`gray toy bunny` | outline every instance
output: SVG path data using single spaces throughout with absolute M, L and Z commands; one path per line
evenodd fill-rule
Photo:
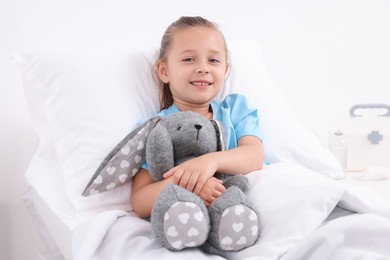
M 223 179 L 226 191 L 207 208 L 199 196 L 175 184 L 166 185 L 160 194 L 152 210 L 151 219 L 151 226 L 157 240 L 165 247 L 171 250 L 176 251 L 192 247 L 209 246 L 226 251 L 239 251 L 254 244 L 259 236 L 260 220 L 259 215 L 254 208 L 245 193 L 248 188 L 248 179 L 242 175 L 228 177 L 227 175 L 216 173 L 216 177 Z M 134 175 L 146 160 L 153 181 L 163 180 L 163 174 L 175 166 L 190 159 L 210 152 L 223 151 L 225 144 L 225 132 L 221 122 L 210 120 L 196 113 L 188 111 L 180 112 L 164 117 L 156 117 L 149 120 L 130 133 L 112 150 L 99 167 L 82 194 L 86 196 L 105 191 L 124 183 Z
M 228 178 L 224 183 L 227 190 L 207 208 L 201 199 L 196 195 L 177 185 L 167 185 L 160 194 L 153 208 L 151 218 L 152 228 L 157 238 L 164 247 L 173 250 L 180 250 L 187 247 L 193 247 L 202 245 L 207 241 L 210 245 L 221 250 L 232 251 L 237 251 L 254 244 L 259 236 L 259 216 L 245 194 L 249 185 L 246 177 L 241 175 Z M 146 160 L 150 174 L 155 181 L 162 180 L 162 175 L 175 166 L 187 160 L 208 153 L 224 149 L 225 141 L 224 130 L 220 122 L 208 119 L 194 112 L 181 112 L 164 117 L 151 131 L 146 143 Z

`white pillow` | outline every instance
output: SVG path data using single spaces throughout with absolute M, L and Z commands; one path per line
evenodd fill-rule
M 130 201 L 130 183 L 110 191 L 87 197 L 80 195 L 101 162 L 114 146 L 142 120 L 153 116 L 159 112 L 159 94 L 157 85 L 152 75 L 153 65 L 157 55 L 157 48 L 146 50 L 136 50 L 126 53 L 27 53 L 14 55 L 22 75 L 30 111 L 39 137 L 48 154 L 57 158 L 61 168 L 66 192 L 77 213 L 86 210 L 101 210 L 112 208 L 131 210 Z M 299 123 L 271 78 L 264 64 L 260 45 L 249 40 L 230 44 L 231 67 L 225 88 L 216 99 L 221 100 L 228 93 L 240 93 L 246 95 L 251 105 L 258 108 L 265 152 L 265 160 L 270 163 L 292 160 L 329 177 L 342 177 L 343 173 L 340 166 L 330 152 L 322 147 L 318 139 Z
M 61 167 L 66 192 L 77 213 L 93 210 L 102 210 L 112 208 L 127 210 L 131 210 L 130 200 L 131 184 L 125 185 L 111 191 L 86 198 L 81 196 L 81 192 L 102 160 L 119 141 L 129 132 L 133 129 L 140 120 L 153 116 L 159 111 L 159 102 L 157 86 L 151 75 L 156 50 L 138 51 L 126 53 L 30 53 L 13 55 L 20 67 L 27 96 L 28 102 L 37 132 L 47 154 L 55 154 Z
M 316 136 L 302 125 L 297 119 L 285 98 L 271 76 L 265 65 L 262 53 L 262 48 L 258 43 L 250 40 L 230 43 L 231 57 L 231 69 L 224 89 L 219 96 L 219 100 L 229 93 L 236 92 L 246 96 L 250 105 L 258 109 L 260 120 L 260 128 L 263 138 L 263 144 L 265 152 L 265 162 L 272 163 L 283 161 L 292 161 L 297 162 L 308 168 L 328 177 L 336 179 L 343 178 L 345 175 L 340 165 L 331 152 L 323 147 L 321 143 Z

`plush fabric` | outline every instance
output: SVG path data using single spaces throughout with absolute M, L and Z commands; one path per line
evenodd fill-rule
M 90 210 L 100 211 L 114 207 L 118 209 L 131 210 L 130 197 L 131 182 L 110 191 L 85 198 L 81 194 L 91 177 L 109 152 L 142 120 L 155 116 L 159 111 L 159 97 L 158 88 L 152 72 L 154 62 L 157 55 L 157 47 L 145 50 L 135 50 L 119 53 L 53 53 L 38 52 L 17 54 L 13 56 L 20 69 L 28 104 L 36 131 L 46 155 L 58 161 L 62 171 L 55 173 L 62 176 L 66 194 L 77 213 Z M 251 41 L 228 43 L 232 65 L 224 88 L 217 98 L 220 102 L 228 93 L 239 93 L 247 96 L 251 106 L 258 108 L 266 162 L 273 163 L 283 161 L 294 161 L 323 175 L 336 178 L 343 176 L 342 170 L 331 153 L 322 147 L 320 141 L 296 119 L 287 102 L 273 81 L 264 63 L 260 45 Z

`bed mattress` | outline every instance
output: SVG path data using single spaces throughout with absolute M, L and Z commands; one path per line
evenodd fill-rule
M 49 259 L 64 259 L 68 260 L 72 259 L 71 239 L 73 231 L 78 222 L 75 216 L 71 205 L 65 196 L 63 190 L 64 189 L 59 174 L 58 166 L 50 160 L 42 161 L 34 157 L 32 160 L 26 173 L 26 178 L 28 186 L 23 197 L 26 206 L 29 211 L 38 233 L 47 250 L 44 255 Z

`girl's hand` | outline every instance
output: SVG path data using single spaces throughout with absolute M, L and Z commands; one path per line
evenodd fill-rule
M 214 175 L 217 170 L 217 165 L 208 155 L 202 155 L 204 156 L 197 157 L 187 161 L 173 168 L 164 174 L 163 177 L 166 178 L 173 177 L 173 182 L 186 189 L 198 195 L 204 186 L 207 180 Z
M 226 191 L 226 189 L 223 185 L 223 181 L 218 179 L 214 177 L 210 177 L 206 182 L 199 194 L 199 197 L 203 200 L 207 207 L 215 200 L 224 192 Z

